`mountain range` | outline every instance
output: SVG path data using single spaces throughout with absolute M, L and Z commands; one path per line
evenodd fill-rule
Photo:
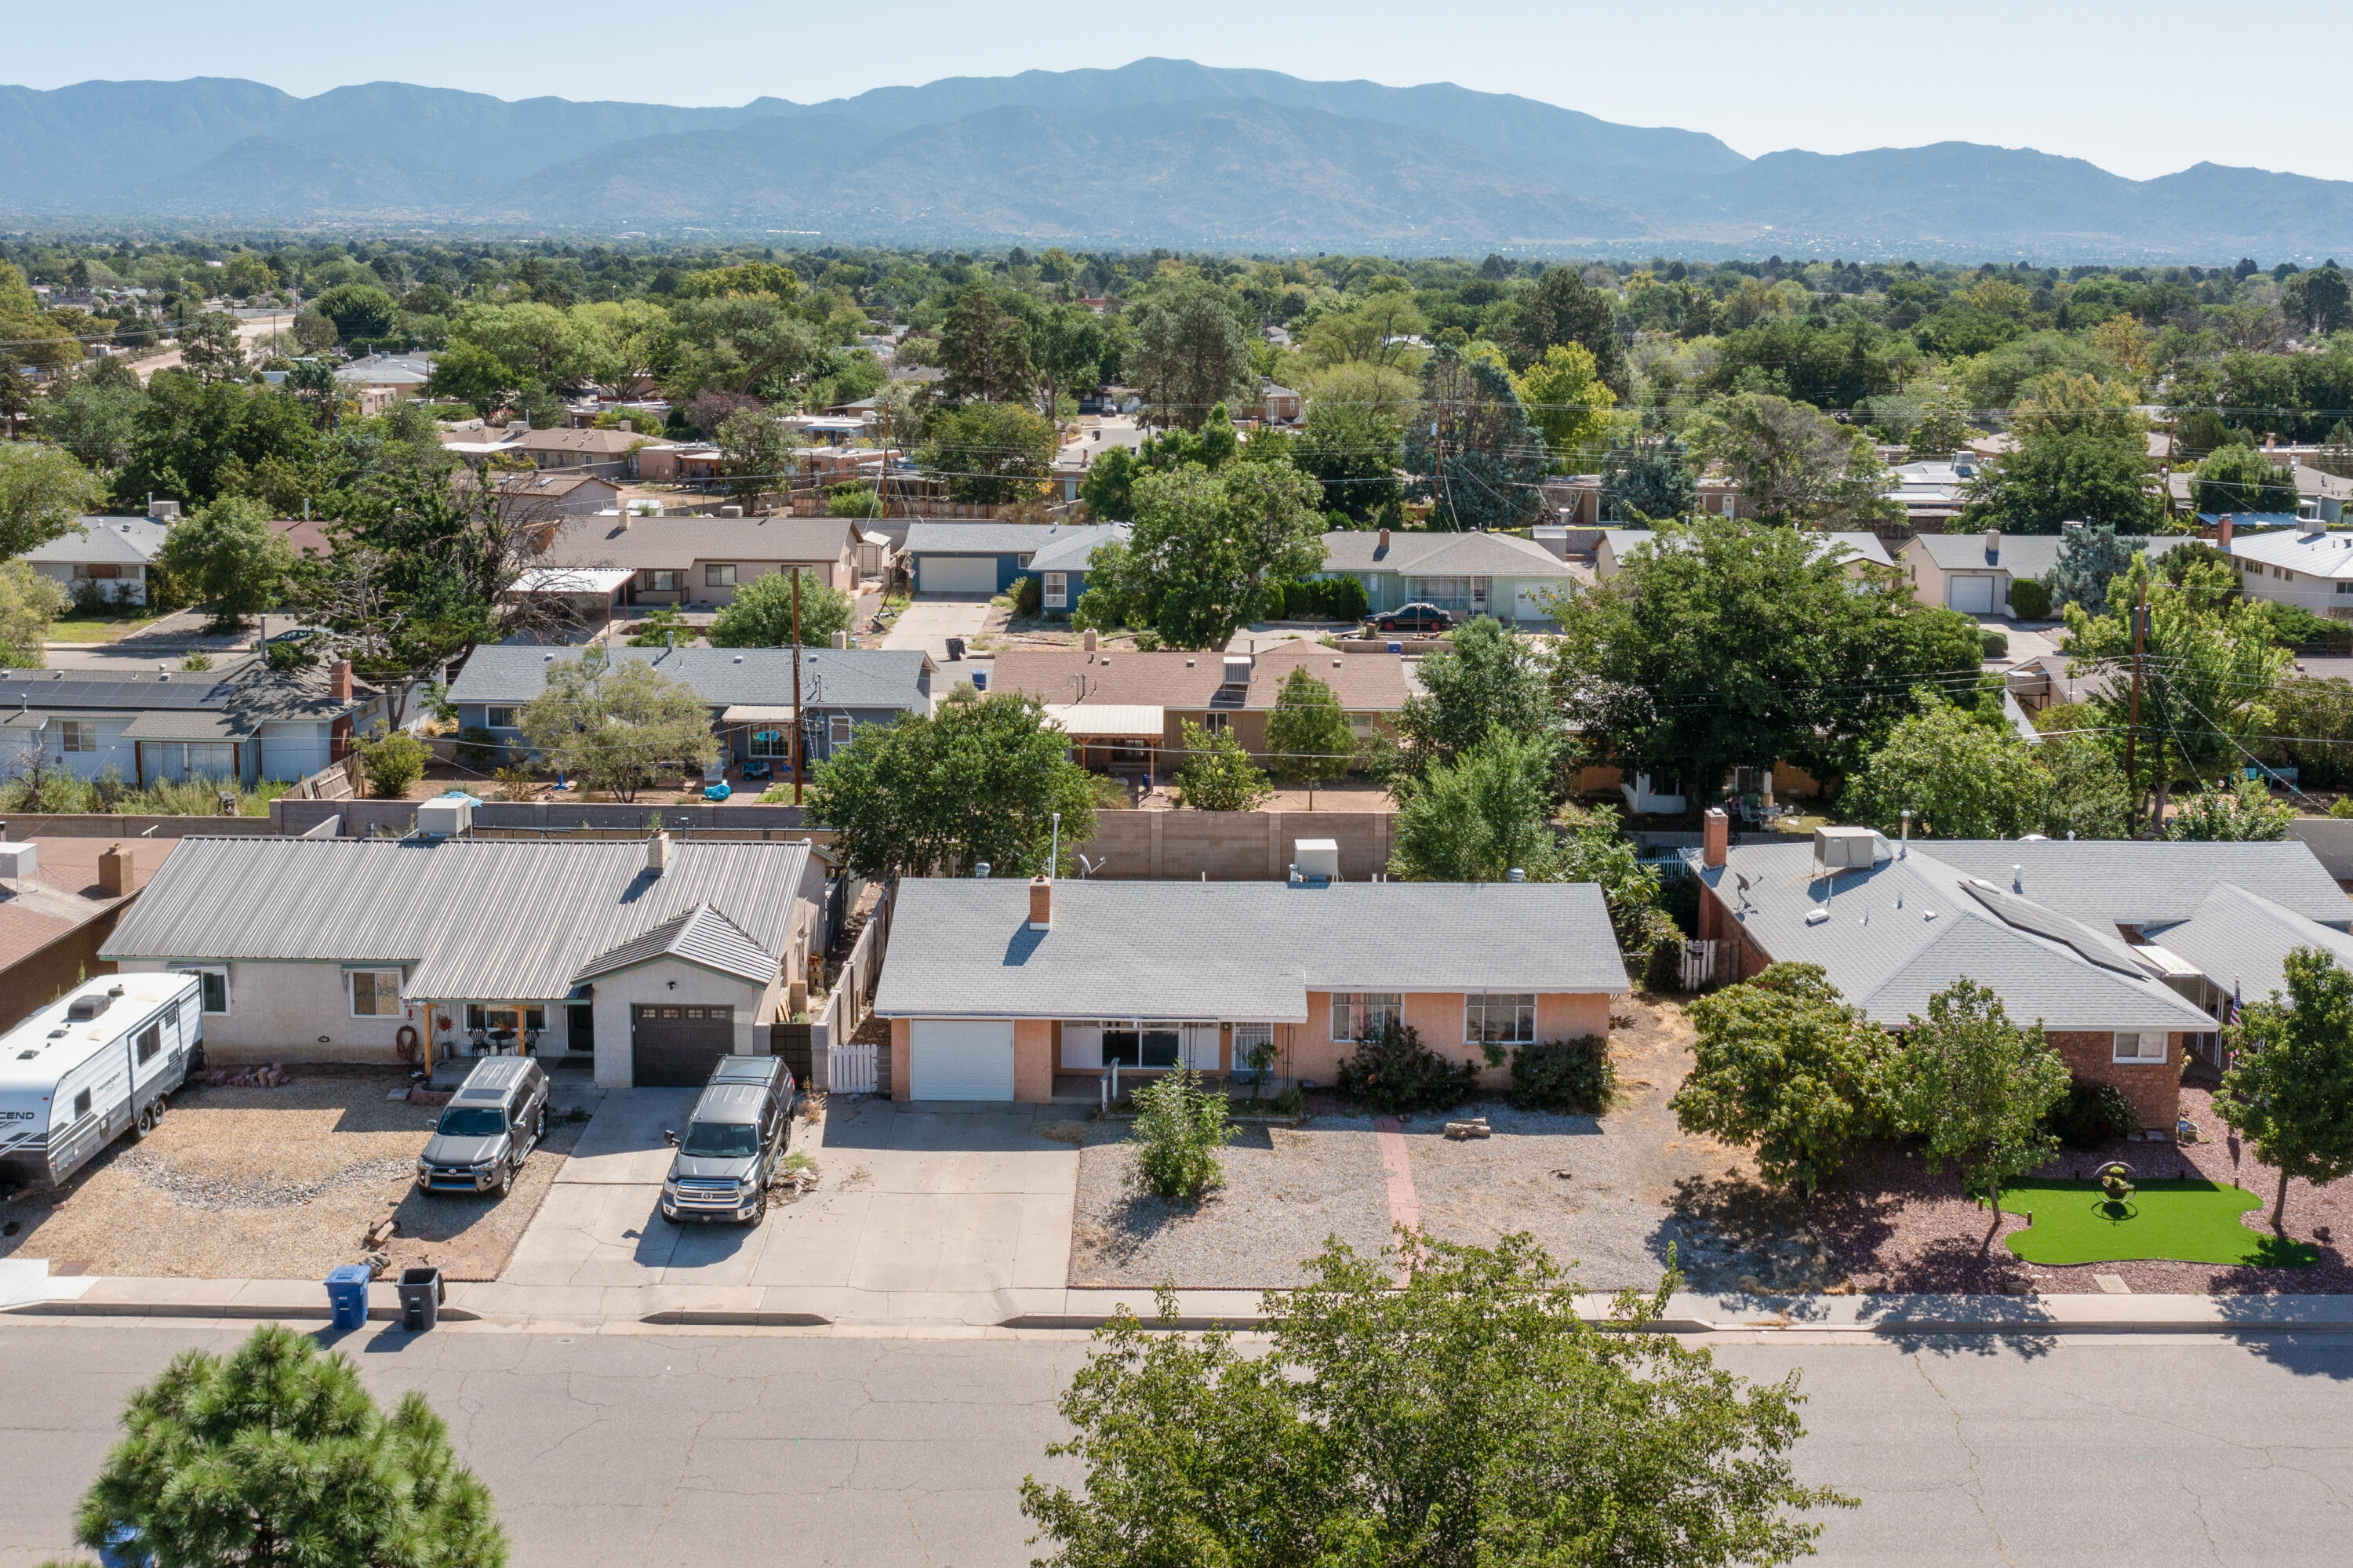
M 1704 132 L 1619 125 L 1563 107 L 1440 83 L 1403 89 L 1147 58 L 1118 69 L 955 79 L 805 105 L 772 97 L 722 110 L 539 98 L 518 101 L 393 82 L 341 88 L 304 100 L 246 79 L 89 83 L 47 91 L 0 86 L 0 222 L 47 226 L 92 219 L 219 228 L 370 224 L 581 236 L 786 235 L 819 242 L 1209 247 L 1251 251 L 1375 249 L 1396 253 L 1760 254 L 2121 261 L 2313 259 L 2353 249 L 2353 184 L 2212 164 L 2137 182 L 2074 158 L 1959 142 L 1831 155 L 1788 150 L 1751 159 Z

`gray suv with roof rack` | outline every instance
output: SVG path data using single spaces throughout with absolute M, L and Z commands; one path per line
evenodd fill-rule
M 502 1198 L 511 1189 L 514 1177 L 547 1131 L 549 1083 L 543 1069 L 531 1057 L 501 1055 L 485 1058 L 473 1067 L 448 1104 L 417 1162 L 416 1182 L 420 1192 L 436 1192 L 493 1191 Z
M 710 1219 L 757 1224 L 765 1217 L 769 1186 L 776 1180 L 789 1139 L 795 1081 L 781 1057 L 730 1054 L 721 1058 L 694 1107 L 682 1138 L 676 1129 L 665 1128 L 665 1139 L 679 1150 L 664 1182 L 660 1211 L 668 1220 Z

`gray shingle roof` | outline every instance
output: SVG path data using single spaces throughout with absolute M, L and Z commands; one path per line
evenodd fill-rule
M 1989 556 L 1982 529 L 1961 534 L 1926 534 L 1916 535 L 1906 548 L 1917 547 L 1942 569 L 2005 569 L 2014 577 L 2043 577 L 2055 567 L 2061 538 L 2056 535 L 2002 534 L 1998 552 Z M 2184 541 L 2180 536 L 2126 537 L 2118 539 L 2129 550 L 2160 556 Z
M 1574 567 L 1533 541 L 1508 535 L 1474 532 L 1418 532 L 1390 530 L 1387 548 L 1381 546 L 1379 531 L 1334 531 L 1324 534 L 1325 572 L 1387 572 L 1419 576 L 1476 575 L 1517 577 L 1567 577 L 1578 575 Z
M 2224 992 L 2237 992 L 2252 1002 L 2285 991 L 2284 959 L 2297 947 L 2316 948 L 2334 956 L 2340 965 L 2353 969 L 2353 937 L 2341 928 L 2323 925 L 2239 885 L 2223 885 L 2211 891 L 2188 920 L 2148 933 L 2158 944 L 2190 963 Z
M 588 960 L 576 973 L 575 980 L 584 981 L 636 966 L 657 958 L 674 957 L 764 986 L 775 973 L 777 963 L 729 918 L 705 903 Z
M 1817 554 L 1827 553 L 1841 560 L 1858 557 L 1876 565 L 1893 567 L 1894 562 L 1877 535 L 1865 531 L 1806 531 L 1807 536 L 1815 542 Z M 1627 556 L 1638 547 L 1657 542 L 1660 532 L 1649 529 L 1610 528 L 1600 531 L 1609 542 L 1613 557 L 1622 565 Z
M 1050 524 L 924 520 L 910 522 L 904 548 L 910 555 L 1052 555 L 1050 563 L 1032 562 L 1034 569 L 1082 570 L 1095 546 L 1112 539 L 1124 540 L 1129 533 L 1126 524 Z
M 316 667 L 292 672 L 273 672 L 258 657 L 248 655 L 202 673 L 171 670 L 130 676 L 121 670 L 42 670 L 0 672 L 0 710 L 19 711 L 214 714 L 225 715 L 248 734 L 259 724 L 276 721 L 332 718 L 374 699 L 374 689 L 356 685 L 354 700 L 332 697 L 326 671 Z
M 1725 866 L 1699 873 L 1755 943 L 1776 960 L 1819 963 L 1843 994 L 1876 1022 L 1894 1025 L 1924 1010 L 1929 996 L 1964 976 L 1994 989 L 2014 1019 L 2058 1029 L 2211 1030 L 2213 1021 L 2134 959 L 2118 928 L 2128 927 L 2177 952 L 2161 927 L 2189 918 L 2225 883 L 2262 888 L 2313 918 L 2353 919 L 2353 907 L 2302 843 L 2221 844 L 2124 842 L 1934 841 L 1912 845 L 1907 856 L 1825 878 L 1804 843 L 1737 845 Z M 1810 925 L 1806 916 L 1820 908 L 1829 918 Z
M 615 566 L 638 569 L 682 567 L 693 561 L 822 563 L 836 561 L 852 546 L 852 522 L 830 517 L 650 517 L 631 519 L 600 515 L 574 518 L 559 525 L 550 545 L 533 563 L 546 566 Z
M 1272 883 L 1061 881 L 1054 887 L 1052 929 L 1028 930 L 1029 885 L 1019 879 L 912 879 L 902 882 L 875 1011 L 889 1016 L 1118 1018 L 1292 1022 L 1305 1020 L 1307 991 L 1624 992 L 1629 987 L 1599 889 L 1590 885 L 1345 884 L 1318 888 Z
M 704 703 L 717 709 L 734 705 L 790 705 L 793 657 L 791 649 L 633 648 L 625 646 L 607 649 L 614 660 L 643 662 L 689 685 Z M 920 684 L 930 656 L 921 650 L 802 649 L 802 691 L 809 707 L 928 710 L 929 699 Z M 520 705 L 539 696 L 553 663 L 578 657 L 575 650 L 503 644 L 478 647 L 449 690 L 450 702 Z
M 338 840 L 182 839 L 101 949 L 109 959 L 376 961 L 408 965 L 407 993 L 439 1000 L 553 1001 L 567 996 L 591 962 L 705 906 L 724 916 L 770 963 L 771 977 L 789 948 L 809 850 L 807 842 L 673 842 L 667 870 L 659 878 L 647 870 L 645 842 Z
M 82 532 L 70 532 L 26 550 L 19 558 L 37 564 L 69 565 L 91 564 L 143 565 L 152 562 L 162 547 L 170 524 L 146 517 L 92 516 L 77 519 Z

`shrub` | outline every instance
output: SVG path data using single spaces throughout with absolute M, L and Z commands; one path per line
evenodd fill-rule
M 2341 819 L 2353 818 L 2353 796 L 2339 796 L 2330 806 L 2328 815 L 2333 818 Z
M 1992 630 L 1982 630 L 1981 634 L 1981 647 L 1983 657 L 1992 659 L 2007 657 L 2009 643 L 2007 633 Z
M 1665 910 L 1653 907 L 1641 911 L 1640 927 L 1627 954 L 1630 975 L 1638 980 L 1643 989 L 1655 993 L 1672 993 L 1681 988 L 1681 961 L 1684 938 L 1683 927 Z
M 375 794 L 380 798 L 398 798 L 423 776 L 429 756 L 427 747 L 406 732 L 381 734 L 360 743 L 364 769 Z
M 1009 586 L 1006 595 L 1015 614 L 1026 618 L 1034 618 L 1039 615 L 1042 606 L 1042 578 L 1024 576 L 1016 578 Z
M 1361 621 L 1368 612 L 1369 603 L 1362 580 L 1351 576 L 1326 579 L 1294 580 L 1279 585 L 1280 612 L 1285 619 L 1324 617 L 1346 622 Z
M 1218 1152 L 1234 1135 L 1227 1122 L 1228 1104 L 1223 1093 L 1206 1089 L 1191 1068 L 1179 1067 L 1132 1094 L 1137 1110 L 1130 1178 L 1134 1184 L 1167 1202 L 1190 1204 L 1224 1181 Z
M 1423 1045 L 1416 1029 L 1392 1024 L 1378 1033 L 1361 1038 L 1353 1054 L 1339 1066 L 1337 1087 L 1345 1097 L 1377 1114 L 1396 1114 L 1451 1108 L 1470 1100 L 1476 1088 L 1477 1065 L 1453 1063 Z
M 1606 1110 L 1614 1090 L 1615 1074 L 1603 1037 L 1588 1034 L 1573 1039 L 1521 1045 L 1513 1053 L 1508 1102 L 1517 1109 L 1591 1115 Z
M 467 726 L 460 729 L 455 757 L 461 768 L 478 774 L 490 772 L 498 767 L 505 755 L 504 744 L 489 729 L 480 726 Z
M 2010 603 L 2014 618 L 2021 620 L 2038 620 L 2047 619 L 2051 612 L 2051 595 L 2048 587 L 2038 578 L 2013 578 L 2010 592 Z
M 2139 1118 L 2121 1091 L 2112 1084 L 2079 1078 L 2072 1082 L 2064 1097 L 2052 1107 L 2045 1118 L 2047 1128 L 2067 1148 L 2088 1150 L 2122 1139 L 2138 1130 Z

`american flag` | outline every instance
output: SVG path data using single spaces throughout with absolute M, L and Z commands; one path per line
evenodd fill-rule
M 2226 1029 L 2237 1026 L 2241 1021 L 2242 1012 L 2242 995 L 2240 987 L 2234 984 L 2234 991 L 2225 1005 L 2221 1022 Z
M 2234 981 L 2234 991 L 2225 1003 L 2221 1021 L 2225 1032 L 2224 1048 L 2221 1054 L 2221 1067 L 2226 1073 L 2234 1065 L 2238 1053 L 2235 1040 L 2232 1038 L 2230 1033 L 2238 1027 L 2242 1020 L 2242 986 Z

